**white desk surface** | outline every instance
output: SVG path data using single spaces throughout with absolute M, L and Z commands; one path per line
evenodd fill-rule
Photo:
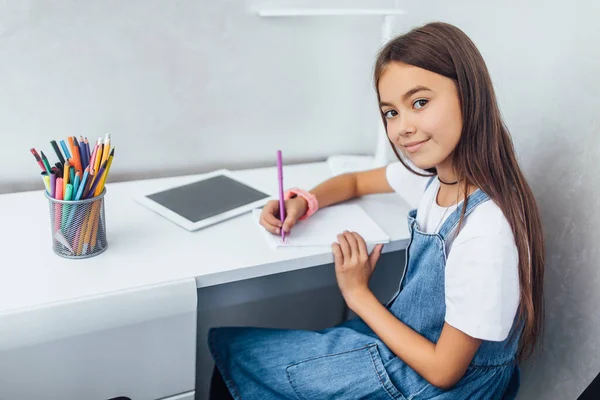
M 268 245 L 249 213 L 195 232 L 189 232 L 135 202 L 133 196 L 143 190 L 158 190 L 166 186 L 191 182 L 200 175 L 107 184 L 106 206 L 108 250 L 98 256 L 81 260 L 70 260 L 55 255 L 51 249 L 49 206 L 42 190 L 29 192 L 0 195 L 0 219 L 2 226 L 0 245 L 2 260 L 0 267 L 0 314 L 16 312 L 23 309 L 43 307 L 59 302 L 189 278 L 196 278 L 197 288 L 325 264 L 333 262 L 332 250 L 323 248 L 283 249 L 273 250 Z M 384 246 L 384 253 L 406 248 L 409 238 L 406 216 L 410 208 L 397 194 L 381 194 L 355 199 L 391 238 L 391 242 Z M 284 183 L 286 188 L 296 186 L 309 189 L 332 176 L 325 162 L 284 166 Z M 249 181 L 277 194 L 276 168 L 234 171 Z

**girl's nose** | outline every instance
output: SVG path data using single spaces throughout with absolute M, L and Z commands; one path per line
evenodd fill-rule
M 396 125 L 397 134 L 398 136 L 403 137 L 410 136 L 416 132 L 416 128 L 412 122 L 407 118 L 406 117 L 404 118 L 399 120 L 397 126 Z

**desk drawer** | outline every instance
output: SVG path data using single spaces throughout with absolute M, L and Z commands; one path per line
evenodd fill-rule
M 175 393 L 186 393 L 195 390 L 196 304 L 196 286 L 194 278 L 172 283 L 113 293 L 0 316 L 0 399 L 20 400 L 89 399 L 107 400 L 123 395 L 133 400 L 153 400 L 167 398 Z

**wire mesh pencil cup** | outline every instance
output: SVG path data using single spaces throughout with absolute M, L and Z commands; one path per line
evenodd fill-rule
M 59 256 L 74 259 L 82 259 L 95 256 L 105 251 L 108 245 L 106 237 L 106 224 L 104 206 L 104 197 L 106 193 L 105 187 L 101 194 L 90 199 L 72 201 L 56 200 L 45 192 L 45 196 L 49 201 L 53 251 Z

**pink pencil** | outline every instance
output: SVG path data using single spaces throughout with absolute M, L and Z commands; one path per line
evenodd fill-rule
M 54 203 L 55 217 L 55 232 L 60 230 L 61 226 L 62 204 Z M 57 200 L 62 200 L 63 182 L 63 178 L 56 179 L 55 198 Z
M 98 145 L 97 143 L 94 147 L 94 150 L 93 150 L 89 165 L 90 167 L 91 170 L 95 164 L 95 160 L 97 155 L 98 149 Z

